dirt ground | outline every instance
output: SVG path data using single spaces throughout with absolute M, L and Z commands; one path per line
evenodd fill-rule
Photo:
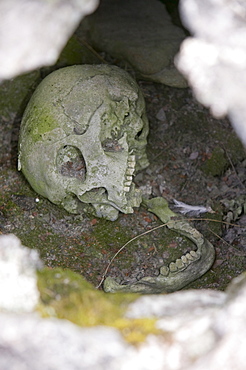
M 233 278 L 245 270 L 246 262 L 246 158 L 245 151 L 232 129 L 227 119 L 215 120 L 206 109 L 196 102 L 190 89 L 177 89 L 154 83 L 138 81 L 145 96 L 150 127 L 147 149 L 150 167 L 135 176 L 135 182 L 148 197 L 163 196 L 168 200 L 171 208 L 174 199 L 193 205 L 210 205 L 216 213 L 203 215 L 203 218 L 216 220 L 217 222 L 199 219 L 190 222 L 212 242 L 216 251 L 216 260 L 209 272 L 185 288 L 210 288 L 223 290 Z M 19 237 L 24 245 L 38 250 L 46 266 L 69 268 L 79 273 L 97 287 L 109 262 L 116 252 L 130 239 L 161 224 L 157 218 L 143 207 L 135 210 L 134 214 L 126 215 L 120 214 L 118 221 L 112 222 L 85 215 L 72 215 L 54 205 L 34 192 L 21 173 L 17 171 L 17 147 L 20 118 L 7 119 L 3 115 L 0 119 L 1 136 L 0 147 L 0 233 L 4 234 L 13 233 Z M 162 228 L 137 239 L 126 246 L 113 262 L 108 274 L 122 283 L 132 282 L 144 276 L 156 276 L 161 265 L 171 262 L 192 248 L 185 239 L 179 235 Z

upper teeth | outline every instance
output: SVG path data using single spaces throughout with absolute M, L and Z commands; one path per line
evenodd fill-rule
M 135 155 L 130 155 L 128 158 L 128 167 L 133 168 L 135 168 L 136 162 Z
M 133 174 L 135 170 L 135 168 L 130 168 L 128 167 L 126 171 L 126 175 L 133 175 Z
M 133 177 L 129 175 L 126 175 L 126 179 L 127 181 L 131 181 L 132 183 L 132 179 Z
M 125 192 L 129 192 L 130 191 L 130 187 L 132 182 L 133 176 L 132 176 L 135 170 L 136 161 L 135 156 L 136 155 L 129 155 L 128 160 L 127 167 L 125 175 L 124 188 L 123 188 Z

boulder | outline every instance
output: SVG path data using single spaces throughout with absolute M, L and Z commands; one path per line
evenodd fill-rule
M 96 12 L 92 15 L 87 17 L 81 26 L 88 30 L 87 35 L 89 41 L 95 49 L 109 53 L 113 57 L 118 58 L 129 63 L 135 69 L 136 73 L 139 78 L 145 79 L 175 87 L 187 87 L 186 82 L 182 75 L 178 72 L 174 65 L 174 57 L 178 51 L 181 41 L 185 38 L 185 34 L 183 30 L 172 23 L 171 19 L 164 6 L 160 1 L 156 0 L 102 0 Z
M 196 97 L 201 103 L 209 108 L 214 116 L 220 118 L 227 114 L 232 123 L 237 134 L 246 147 L 246 108 L 245 104 L 246 80 L 246 24 L 245 19 L 246 5 L 244 1 L 210 0 L 206 1 L 194 0 L 182 0 L 180 7 L 180 12 L 184 25 L 192 32 L 192 37 L 187 38 L 182 44 L 180 52 L 176 60 L 176 64 L 181 73 L 186 77 L 193 90 Z
M 54 1 L 40 0 L 4 0 L 0 2 L 0 35 L 0 79 L 9 79 L 18 75 L 40 67 L 54 64 L 58 58 L 61 51 L 84 16 L 94 11 L 98 4 L 98 0 L 58 0 Z

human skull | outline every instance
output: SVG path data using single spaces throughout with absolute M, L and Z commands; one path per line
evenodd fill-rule
M 126 72 L 115 66 L 103 65 L 81 65 L 63 68 L 52 73 L 43 80 L 34 93 L 25 111 L 21 125 L 19 147 L 18 169 L 22 171 L 34 190 L 54 203 L 62 206 L 71 213 L 78 213 L 89 210 L 98 216 L 113 220 L 117 219 L 119 211 L 126 213 L 133 213 L 133 207 L 138 207 L 141 202 L 141 194 L 132 181 L 135 172 L 149 166 L 145 150 L 148 131 L 148 123 L 145 111 L 145 105 L 143 96 L 136 82 Z

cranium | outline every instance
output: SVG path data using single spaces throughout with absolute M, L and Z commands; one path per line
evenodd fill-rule
M 62 206 L 68 211 L 74 213 L 79 213 L 83 210 L 91 210 L 99 217 L 104 217 L 110 220 L 115 220 L 118 216 L 119 211 L 126 213 L 133 213 L 133 207 L 138 207 L 141 202 L 141 195 L 132 181 L 135 171 L 147 167 L 148 162 L 145 150 L 148 131 L 148 123 L 145 111 L 144 98 L 137 84 L 126 72 L 115 66 L 103 65 L 83 65 L 63 68 L 52 73 L 43 80 L 32 97 L 26 109 L 21 125 L 18 168 L 22 170 L 27 179 L 36 192 L 53 202 Z

